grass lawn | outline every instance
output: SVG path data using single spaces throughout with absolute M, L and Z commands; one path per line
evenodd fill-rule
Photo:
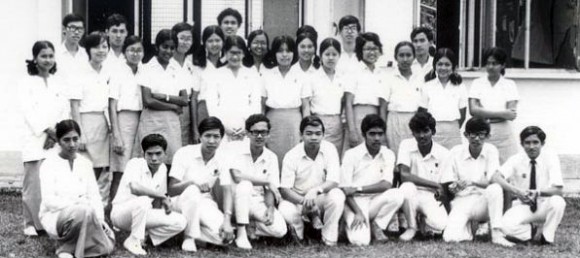
M 580 199 L 567 199 L 567 206 L 566 213 L 557 233 L 556 244 L 551 246 L 540 246 L 532 244 L 520 244 L 513 248 L 509 249 L 490 244 L 486 239 L 478 239 L 474 242 L 455 244 L 445 243 L 441 240 L 428 240 L 405 243 L 394 240 L 386 244 L 374 245 L 366 247 L 353 247 L 341 242 L 337 247 L 326 247 L 320 244 L 314 244 L 299 246 L 292 244 L 286 245 L 281 241 L 261 241 L 254 244 L 254 251 L 240 251 L 234 248 L 219 248 L 215 247 L 201 248 L 196 254 L 188 254 L 181 252 L 179 241 L 175 240 L 156 249 L 150 249 L 148 257 L 298 257 L 302 258 L 313 257 L 457 257 L 516 257 L 520 258 L 529 257 L 580 257 Z M 32 238 L 24 236 L 22 232 L 21 203 L 20 195 L 13 193 L 5 193 L 0 195 L 0 258 L 9 257 L 25 258 L 32 257 L 54 257 L 55 245 L 46 235 Z M 121 244 L 127 234 L 117 234 L 117 248 L 110 257 L 134 257 L 123 249 Z

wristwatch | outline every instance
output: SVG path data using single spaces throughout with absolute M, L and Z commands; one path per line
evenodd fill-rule
M 317 194 L 323 194 L 324 193 L 324 189 L 321 187 L 320 186 L 317 190 Z
M 362 186 L 358 186 L 356 189 L 356 192 L 359 193 L 363 191 L 363 190 Z

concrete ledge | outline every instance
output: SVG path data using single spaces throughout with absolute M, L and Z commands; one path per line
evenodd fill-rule
M 539 69 L 533 68 L 529 69 L 517 68 L 510 68 L 506 70 L 506 77 L 512 79 L 531 79 L 554 80 L 565 80 L 580 81 L 580 72 L 575 70 L 555 69 Z M 473 68 L 475 69 L 463 70 L 458 71 L 462 77 L 470 79 L 474 79 L 486 75 L 485 69 L 481 68 Z

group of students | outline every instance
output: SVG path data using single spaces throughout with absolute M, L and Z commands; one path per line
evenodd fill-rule
M 530 222 L 546 221 L 537 236 L 550 244 L 563 213 L 562 182 L 557 155 L 540 153 L 546 135 L 537 127 L 526 128 L 519 137 L 526 154 L 519 154 L 511 123 L 517 116 L 518 93 L 514 82 L 503 77 L 508 55 L 500 48 L 489 49 L 484 56 L 488 75 L 475 80 L 468 93 L 455 69 L 458 63 L 452 49 L 440 48 L 430 57 L 434 34 L 424 26 L 412 30 L 411 40 L 396 44 L 394 56 L 396 67 L 391 68 L 383 54 L 378 34 L 361 31 L 361 24 L 355 16 L 344 16 L 339 22 L 340 39 L 326 38 L 319 44 L 316 29 L 307 25 L 298 29 L 295 36 L 277 36 L 271 41 L 263 30 L 252 31 L 246 40 L 236 35 L 243 19 L 239 12 L 228 7 L 217 17 L 218 24 L 204 28 L 199 42 L 190 24 L 184 23 L 159 31 L 155 39 L 156 56 L 143 65 L 144 48 L 139 36 L 128 36 L 127 19 L 116 13 L 107 18 L 105 33 L 92 33 L 84 37 L 84 18 L 71 13 L 63 19 L 64 41 L 57 49 L 48 41 L 37 41 L 32 48 L 33 59 L 27 62 L 29 75 L 18 84 L 27 129 L 23 153 L 24 165 L 23 200 L 26 236 L 42 229 L 61 243 L 56 253 L 61 257 L 81 257 L 111 253 L 115 237 L 104 219 L 109 216 L 114 227 L 132 232 L 122 245 L 133 254 L 147 254 L 141 246 L 147 232 L 154 246 L 183 231 L 182 250 L 197 251 L 196 240 L 221 245 L 234 241 L 239 248 L 251 249 L 250 239 L 260 236 L 282 237 L 288 233 L 299 240 L 303 238 L 305 221 L 322 231 L 322 241 L 329 246 L 337 242 L 342 217 L 349 242 L 358 246 L 388 240 L 383 232 L 399 209 L 403 210 L 407 228 L 399 239 L 412 240 L 418 230 L 442 233 L 446 241 L 465 241 L 473 238 L 468 221 L 490 221 L 493 242 L 506 246 L 514 245 L 505 236 L 530 239 Z M 466 123 L 464 134 L 459 131 L 466 118 L 467 105 L 473 118 Z M 519 203 L 502 215 L 511 200 L 511 193 Z M 469 144 L 461 144 L 464 135 Z

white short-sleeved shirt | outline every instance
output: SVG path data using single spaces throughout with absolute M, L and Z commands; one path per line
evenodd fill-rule
M 232 70 L 225 66 L 219 68 L 203 81 L 209 85 L 202 87 L 205 90 L 201 92 L 199 99 L 205 99 L 209 115 L 217 117 L 222 121 L 225 127 L 230 128 L 244 128 L 245 121 L 251 114 L 261 113 L 261 88 L 259 75 L 254 70 L 241 66 L 236 77 Z
M 478 99 L 484 108 L 493 111 L 505 111 L 507 102 L 519 100 L 519 96 L 515 82 L 502 76 L 493 87 L 485 75 L 473 81 L 469 93 L 469 98 Z
M 343 160 L 341 170 L 341 185 L 347 187 L 355 187 L 375 184 L 383 180 L 392 184 L 393 178 L 393 174 L 395 162 L 395 155 L 391 150 L 384 146 L 382 146 L 378 154 L 374 158 L 369 154 L 365 142 L 356 147 L 346 151 Z
M 118 56 L 115 54 L 113 49 L 111 48 L 108 53 L 107 56 L 107 57 L 103 63 L 103 65 L 107 66 L 111 66 L 111 69 L 117 69 L 119 66 L 126 65 L 126 58 L 124 54 L 122 53 Z
M 147 161 L 143 158 L 134 158 L 129 160 L 127 164 L 120 183 L 118 189 L 117 193 L 112 203 L 115 205 L 123 204 L 139 197 L 133 194 L 132 195 L 130 184 L 132 183 L 136 183 L 162 194 L 167 194 L 167 167 L 162 162 L 156 173 L 152 174 L 147 164 Z
M 229 170 L 224 163 L 227 161 L 219 148 L 212 159 L 205 163 L 202 156 L 201 150 L 202 144 L 197 144 L 195 145 L 188 145 L 181 148 L 174 154 L 172 165 L 169 175 L 171 177 L 181 181 L 192 181 L 196 184 L 199 185 L 207 183 L 211 189 L 219 177 L 220 185 L 230 185 L 232 180 Z
M 449 156 L 449 151 L 444 147 L 435 142 L 434 142 L 430 153 L 423 157 L 420 152 L 416 140 L 413 138 L 409 138 L 402 141 L 400 145 L 397 157 L 397 165 L 401 164 L 409 167 L 411 174 L 418 176 L 424 179 L 439 183 L 441 182 L 441 176 L 443 168 Z M 417 187 L 421 189 L 428 189 L 423 187 Z
M 248 174 L 265 179 L 269 182 L 269 187 L 274 188 L 278 188 L 280 184 L 280 174 L 277 156 L 270 150 L 264 147 L 263 153 L 254 162 L 253 160 L 250 148 L 250 141 L 236 141 L 228 144 L 230 162 L 228 164 L 232 168 L 240 170 L 244 174 Z M 264 196 L 264 190 L 263 186 L 254 186 L 253 196 Z
M 186 85 L 186 89 L 189 96 L 193 91 L 199 92 L 201 87 L 198 74 L 196 74 L 197 70 L 193 64 L 192 57 L 192 55 L 189 55 L 185 58 L 183 66 L 180 66 L 184 75 L 187 79 L 186 80 L 188 81 L 188 85 Z M 179 64 L 173 57 L 172 60 L 176 61 L 177 64 L 180 65 Z
M 135 72 L 134 74 L 131 68 L 127 64 L 118 66 L 116 70 L 112 73 L 109 91 L 109 98 L 116 99 L 117 101 L 117 111 L 127 110 L 130 111 L 139 111 L 143 109 L 141 91 L 141 86 L 138 84 L 137 79 L 143 71 L 143 65 L 139 63 L 136 74 Z
M 433 60 L 431 56 L 429 54 L 427 62 L 422 66 L 421 65 L 417 60 L 418 59 L 414 59 L 413 63 L 412 63 L 411 67 L 413 74 L 416 74 L 423 77 L 433 70 Z
M 73 96 L 70 98 L 80 100 L 80 104 L 79 109 L 80 113 L 97 112 L 107 112 L 108 106 L 109 90 L 112 72 L 110 66 L 102 65 L 101 70 L 97 71 L 87 62 L 76 77 L 78 87 L 72 86 Z
M 341 50 L 341 54 L 336 67 L 337 74 L 338 73 L 346 75 L 351 74 L 359 69 L 359 61 L 357 57 L 355 52 L 349 55 L 344 49 Z
M 217 69 L 208 59 L 205 69 L 204 67 L 196 66 L 194 64 L 193 68 L 192 73 L 194 84 L 194 90 L 195 90 L 201 93 L 201 92 L 205 92 L 208 90 L 204 88 L 210 85 L 207 81 L 210 80 L 215 77 L 213 74 Z M 203 97 L 199 95 L 198 100 L 203 100 L 199 97 Z
M 354 99 L 353 104 L 358 105 L 370 105 L 379 106 L 379 99 L 382 93 L 388 85 L 387 82 L 387 75 L 386 70 L 376 67 L 373 71 L 363 62 L 359 62 L 358 70 L 350 75 L 349 82 L 346 83 L 345 91 L 354 95 Z
M 55 50 L 55 57 L 57 65 L 58 74 L 62 76 L 67 82 L 72 84 L 77 82 L 75 79 L 75 75 L 78 74 L 80 68 L 84 67 L 85 64 L 89 62 L 89 57 L 84 47 L 78 46 L 78 50 L 74 55 L 67 50 L 64 42 L 57 46 Z
M 540 155 L 536 159 L 536 189 L 540 190 L 555 186 L 562 186 L 564 185 L 562 177 L 560 161 L 557 155 L 547 148 L 542 148 Z M 521 152 L 511 157 L 499 168 L 499 172 L 513 185 L 522 189 L 529 189 L 530 183 L 531 164 L 530 159 L 525 152 Z
M 304 143 L 300 143 L 287 152 L 284 158 L 280 184 L 280 188 L 289 188 L 294 190 L 300 194 L 304 195 L 311 189 L 319 186 L 327 181 L 340 183 L 340 168 L 338 154 L 335 146 L 329 142 L 323 140 L 320 145 L 319 153 L 314 160 L 308 157 L 304 149 Z
M 460 114 L 459 109 L 466 108 L 467 106 L 467 91 L 464 84 L 454 85 L 449 81 L 446 86 L 442 85 L 439 79 L 436 78 L 424 84 L 422 88 L 420 106 L 427 109 L 437 121 L 454 121 L 460 119 Z
M 470 153 L 468 144 L 457 145 L 451 149 L 448 160 L 442 172 L 441 183 L 455 182 L 460 180 L 464 181 L 468 181 L 485 184 L 489 183 L 492 177 L 499 167 L 499 154 L 496 147 L 488 143 L 484 143 L 480 154 L 475 160 Z M 483 194 L 483 189 L 473 186 L 468 186 L 460 192 L 455 195 L 458 196 L 465 196 L 473 194 Z
M 382 97 L 389 103 L 388 107 L 389 111 L 404 112 L 416 112 L 418 108 L 421 97 L 421 90 L 424 83 L 424 77 L 414 73 L 411 76 L 408 80 L 400 73 L 399 69 L 395 69 L 388 77 L 388 86 L 384 88 L 384 93 Z
M 311 105 L 311 110 L 313 114 L 324 115 L 337 115 L 341 114 L 341 110 L 342 100 L 344 95 L 345 81 L 344 75 L 337 73 L 335 73 L 333 80 L 330 79 L 323 69 L 320 69 L 314 73 L 311 78 L 311 82 L 312 96 L 310 101 Z
M 158 61 L 156 57 L 153 57 L 148 63 L 143 66 L 143 71 L 137 79 L 139 85 L 141 85 L 150 88 L 152 93 L 167 94 L 167 95 L 178 96 L 181 90 L 187 90 L 188 86 L 192 84 L 188 79 L 180 65 L 172 58 L 165 69 L 163 67 Z
M 267 98 L 266 105 L 271 108 L 275 108 L 279 109 L 284 108 L 297 108 L 301 107 L 301 99 L 311 97 L 311 91 L 310 86 L 297 69 L 290 69 L 284 77 L 277 66 L 274 68 L 263 72 L 262 77 L 262 97 Z

